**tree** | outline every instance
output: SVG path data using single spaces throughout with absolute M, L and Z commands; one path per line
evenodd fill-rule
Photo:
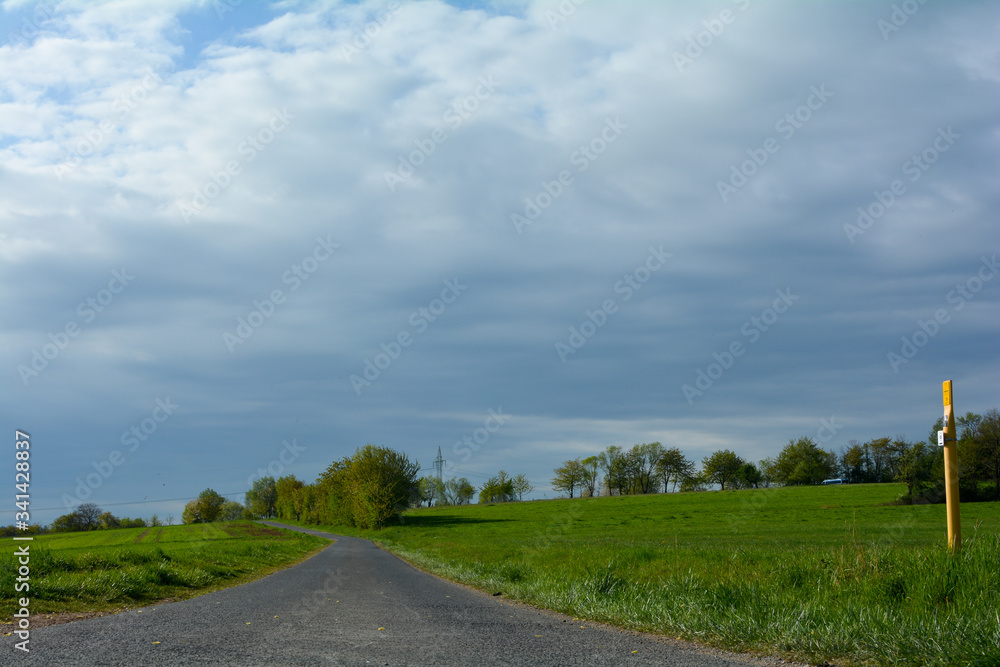
M 597 492 L 597 484 L 599 464 L 599 458 L 596 456 L 590 456 L 581 461 L 582 465 L 583 475 L 581 496 L 594 497 Z
M 804 437 L 797 440 L 790 440 L 778 457 L 774 465 L 774 478 L 780 483 L 788 485 L 817 484 L 830 477 L 835 469 L 835 456 L 821 449 L 809 437 Z
M 736 473 L 736 483 L 742 488 L 758 488 L 760 484 L 762 477 L 761 473 L 753 463 L 748 462 L 744 462 L 739 468 Z
M 635 444 L 627 455 L 627 467 L 631 493 L 640 493 L 644 494 L 656 491 L 658 486 L 658 478 L 655 472 L 657 463 L 664 453 L 664 449 L 660 442 Z
M 74 512 L 58 517 L 51 525 L 51 531 L 56 532 L 84 531 L 108 527 L 119 527 L 115 524 L 116 519 L 105 526 L 101 519 L 114 519 L 112 513 L 104 513 L 100 507 L 93 503 L 85 503 L 78 506 Z
M 573 499 L 575 489 L 585 483 L 588 473 L 580 459 L 567 460 L 563 465 L 554 469 L 555 476 L 552 481 L 553 488 L 558 491 L 562 491 L 569 494 L 569 498 Z
M 897 450 L 901 452 L 897 471 L 894 480 L 907 484 L 907 496 L 912 504 L 916 502 L 922 485 L 931 480 L 931 472 L 934 461 L 938 454 L 936 444 L 933 450 L 924 442 L 908 443 L 900 439 L 896 444 Z
M 419 495 L 417 499 L 418 506 L 426 501 L 428 507 L 435 505 L 445 505 L 449 504 L 447 494 L 446 485 L 435 476 L 429 475 L 419 479 Z
M 512 486 L 513 490 L 516 494 L 519 501 L 523 500 L 523 495 L 527 494 L 534 490 L 534 487 L 523 473 L 521 473 L 514 477 L 512 481 Z
M 975 413 L 967 412 L 965 415 L 956 417 L 956 425 L 959 432 L 959 441 L 974 439 L 979 436 L 984 419 L 984 417 Z
M 442 495 L 444 484 L 442 481 L 439 486 L 439 481 L 435 475 L 428 475 L 418 479 L 419 489 L 419 493 L 416 501 L 418 507 L 426 502 L 428 507 L 434 506 L 435 500 L 439 504 L 446 504 Z
M 275 506 L 277 496 L 275 478 L 268 476 L 255 479 L 251 489 L 245 493 L 245 505 L 256 517 L 265 519 L 274 517 L 276 513 Z
M 104 512 L 99 517 L 99 525 L 101 529 L 116 529 L 121 527 L 121 520 L 110 512 Z
M 679 448 L 673 447 L 663 451 L 656 463 L 656 473 L 662 482 L 664 492 L 668 491 L 668 485 L 672 484 L 674 492 L 682 480 L 693 473 L 695 469 L 695 464 L 686 458 Z
M 224 503 L 219 514 L 218 520 L 223 521 L 237 521 L 242 519 L 246 508 L 243 505 L 236 501 L 229 500 Z
M 38 524 L 31 524 L 24 528 L 18 528 L 14 523 L 6 526 L 0 526 L 0 538 L 17 536 L 21 537 L 28 536 L 34 536 L 48 532 L 49 529 Z
M 299 480 L 293 475 L 278 478 L 275 483 L 275 500 L 274 504 L 275 512 L 280 519 L 299 520 L 301 516 L 300 500 L 299 495 L 301 490 L 305 485 L 303 481 Z
M 93 503 L 83 503 L 77 507 L 75 512 L 78 516 L 80 525 L 82 530 L 92 530 L 100 527 L 100 517 L 103 512 L 99 506 Z
M 995 408 L 987 411 L 978 425 L 976 438 L 978 459 L 985 478 L 992 481 L 994 485 L 994 500 L 1000 501 L 1000 412 Z
M 450 479 L 444 483 L 444 492 L 448 504 L 453 505 L 459 505 L 468 504 L 475 495 L 475 490 L 468 479 L 464 478 Z
M 470 504 L 475 494 L 475 489 L 471 484 L 468 479 L 462 478 L 458 481 L 459 487 L 458 496 L 459 500 L 459 504 Z
M 968 482 L 976 482 L 983 479 L 989 479 L 989 475 L 983 466 L 983 457 L 980 450 L 982 442 L 980 437 L 983 425 L 983 416 L 968 411 L 965 415 L 956 417 L 956 425 L 958 432 L 958 441 L 957 445 L 959 476 L 964 486 Z M 928 439 L 928 445 L 937 446 L 937 432 L 943 428 L 943 420 L 940 416 L 933 426 Z M 939 472 L 942 479 L 944 473 L 943 469 Z
M 768 457 L 758 462 L 758 469 L 760 472 L 761 477 L 760 484 L 763 488 L 770 488 L 771 484 L 775 482 L 775 463 L 773 459 Z
M 151 517 L 148 524 L 151 527 L 159 527 L 163 526 L 163 522 L 159 519 L 158 514 L 154 513 Z
M 510 502 L 515 500 L 515 494 L 513 486 L 513 481 L 508 477 L 506 472 L 501 470 L 498 475 L 490 478 L 481 489 L 479 495 L 479 503 L 489 503 Z
M 57 517 L 50 526 L 51 532 L 74 532 L 84 530 L 80 524 L 79 517 L 75 511 L 68 514 Z
M 731 484 L 736 480 L 737 472 L 745 462 L 731 450 L 726 449 L 717 451 L 702 460 L 703 474 L 708 481 L 720 485 L 721 490 L 725 490 L 727 484 Z
M 207 488 L 199 494 L 197 501 L 199 505 L 199 511 L 204 522 L 213 522 L 217 520 L 222 508 L 226 501 L 224 497 L 210 488 Z
M 207 488 L 199 494 L 197 498 L 189 502 L 185 507 L 182 519 L 185 524 L 202 523 L 212 522 L 217 520 L 226 501 L 225 498 L 210 488 Z
M 190 501 L 186 504 L 182 514 L 182 522 L 185 524 L 194 524 L 203 522 L 200 512 L 197 499 L 195 499 Z
M 868 478 L 870 482 L 879 483 L 891 481 L 895 475 L 896 449 L 891 438 L 885 437 L 869 440 L 864 446 L 868 461 Z
M 852 440 L 849 444 L 850 446 L 843 451 L 840 458 L 840 476 L 850 483 L 859 483 L 867 481 L 866 458 L 865 449 L 858 443 Z
M 332 462 L 317 480 L 317 496 L 315 513 L 320 523 L 354 525 L 354 513 L 353 500 L 350 496 L 350 486 L 349 473 L 351 465 L 351 457 L 345 457 L 340 460 Z
M 607 447 L 605 451 L 597 455 L 598 466 L 604 471 L 604 484 L 607 489 L 607 495 L 613 495 L 616 489 L 620 495 L 627 488 L 628 482 L 625 478 L 625 457 L 621 447 L 612 445 Z
M 355 525 L 365 528 L 382 529 L 387 521 L 397 517 L 406 509 L 419 492 L 417 476 L 420 464 L 410 461 L 406 455 L 391 449 L 368 444 L 363 448 L 359 448 L 351 459 L 346 472 L 346 480 L 353 511 Z
M 703 491 L 707 490 L 708 485 L 710 482 L 704 474 L 703 472 L 695 472 L 688 475 L 681 481 L 680 490 L 682 492 L 688 492 Z

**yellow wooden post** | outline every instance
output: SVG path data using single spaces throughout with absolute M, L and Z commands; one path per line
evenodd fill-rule
M 943 382 L 943 402 L 944 406 L 943 433 L 945 477 L 945 484 L 947 511 L 948 544 L 951 553 L 959 553 L 961 546 L 961 537 L 957 440 L 957 433 L 954 415 L 952 387 L 952 380 Z

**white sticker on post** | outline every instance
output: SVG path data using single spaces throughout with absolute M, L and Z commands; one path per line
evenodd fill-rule
M 945 445 L 945 434 L 943 430 L 940 430 L 937 432 L 938 436 L 938 446 L 940 447 L 944 447 Z

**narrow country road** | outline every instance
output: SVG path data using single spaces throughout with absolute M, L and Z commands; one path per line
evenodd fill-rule
M 309 560 L 254 582 L 185 601 L 142 608 L 112 615 L 33 630 L 30 655 L 14 649 L 14 636 L 1 638 L 4 665 L 128 665 L 241 665 L 454 665 L 458 666 L 489 665 L 666 665 L 716 667 L 753 664 L 778 665 L 777 659 L 724 654 L 646 635 L 626 632 L 519 605 L 465 588 L 418 570 L 369 541 L 264 522 L 337 540 L 333 544 Z

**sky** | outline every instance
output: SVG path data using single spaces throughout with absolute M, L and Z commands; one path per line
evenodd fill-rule
M 180 517 L 185 502 L 208 487 L 239 501 L 256 476 L 293 474 L 310 483 L 331 463 L 369 442 L 403 451 L 429 474 L 440 446 L 447 476 L 465 476 L 478 485 L 500 470 L 528 475 L 536 498 L 554 497 L 551 470 L 569 459 L 651 440 L 679 447 L 695 461 L 725 447 L 752 461 L 776 455 L 789 440 L 809 436 L 828 451 L 882 436 L 924 440 L 942 411 L 941 382 L 951 379 L 958 413 L 997 408 L 1000 211 L 1000 5 L 984 2 L 583 1 L 411 2 L 72 1 L 31 3 L 6 0 L 0 12 L 0 364 L 4 377 L 0 420 L 12 445 L 17 429 L 30 435 L 31 522 L 46 523 L 86 501 L 125 516 Z

